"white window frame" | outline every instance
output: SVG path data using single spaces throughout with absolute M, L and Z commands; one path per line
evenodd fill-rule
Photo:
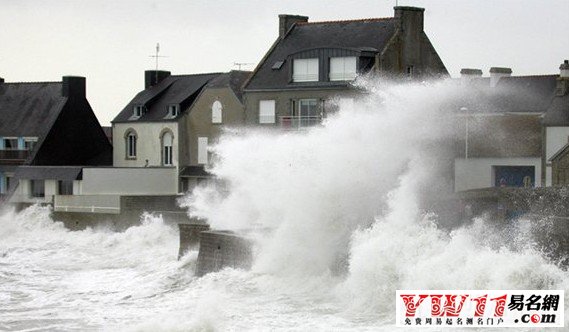
M 330 57 L 330 66 L 329 77 L 330 81 L 350 81 L 355 79 L 357 75 L 357 57 L 353 56 L 349 57 Z
M 126 158 L 129 159 L 136 159 L 137 155 L 137 135 L 135 131 L 134 130 L 130 130 L 126 132 L 125 141 L 125 146 Z
M 165 166 L 172 166 L 173 164 L 173 146 L 174 138 L 173 134 L 169 131 L 166 131 L 162 136 L 161 138 L 162 144 L 161 143 L 162 149 L 162 165 Z M 167 134 L 168 136 L 169 134 L 171 140 L 169 145 L 167 145 L 167 143 L 165 139 Z
M 275 123 L 276 113 L 276 101 L 274 100 L 260 100 L 259 103 L 259 123 L 262 124 L 273 124 Z
M 23 138 L 24 142 L 24 149 L 27 150 L 32 151 L 38 141 L 38 137 L 25 137 Z M 28 147 L 26 147 L 26 144 L 28 144 Z
M 178 105 L 169 105 L 168 108 L 168 117 L 173 118 L 175 118 L 179 113 L 179 109 Z
M 217 124 L 221 124 L 222 122 L 223 106 L 220 101 L 216 100 L 212 105 L 212 109 L 211 107 L 212 113 L 212 123 Z
M 306 59 L 293 59 L 293 82 L 313 82 L 319 80 L 319 58 L 308 58 Z
M 198 164 L 208 164 L 208 148 L 207 150 L 208 142 L 208 137 L 198 137 Z
M 133 108 L 133 118 L 139 118 L 143 115 L 144 111 L 144 106 L 142 105 L 135 105 Z

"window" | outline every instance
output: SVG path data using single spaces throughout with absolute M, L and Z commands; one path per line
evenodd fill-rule
M 36 144 L 38 139 L 36 138 L 24 138 L 24 149 L 30 151 L 32 151 L 34 148 L 35 144 Z
M 144 106 L 140 105 L 135 105 L 137 106 L 134 106 L 133 116 L 136 118 L 142 117 L 143 111 Z
M 3 141 L 5 150 L 18 150 L 18 139 L 16 138 L 4 138 Z
M 305 82 L 318 81 L 319 77 L 318 62 L 318 58 L 312 58 L 310 59 L 294 59 L 293 64 L 293 82 Z
M 40 198 L 45 197 L 45 187 L 44 180 L 30 180 L 30 189 L 31 197 L 33 197 Z
M 126 158 L 131 159 L 135 159 L 137 154 L 137 136 L 135 131 L 131 129 L 126 132 L 125 138 L 126 142 L 125 141 L 126 149 Z
M 215 101 L 212 106 L 212 123 L 222 123 L 222 105 L 219 101 Z
M 173 118 L 179 115 L 179 110 L 178 105 L 169 105 L 168 108 L 168 115 L 166 115 L 170 118 Z
M 73 181 L 71 180 L 62 180 L 58 181 L 58 195 L 73 195 Z
M 347 81 L 352 80 L 356 78 L 357 69 L 356 62 L 357 64 L 356 57 L 334 57 L 330 59 L 330 76 L 329 74 L 330 81 Z
M 259 123 L 262 124 L 271 124 L 275 123 L 275 100 L 261 100 L 259 103 Z
M 198 164 L 207 164 L 208 162 L 208 151 L 207 153 L 208 138 L 206 137 L 198 137 Z
M 301 117 L 315 117 L 319 116 L 318 107 L 318 101 L 315 99 L 302 99 L 298 101 L 299 107 L 299 111 L 298 115 Z
M 172 161 L 172 153 L 173 137 L 172 133 L 168 132 L 165 132 L 162 136 L 162 164 L 165 166 L 170 166 L 173 164 Z
M 412 78 L 414 73 L 414 67 L 412 66 L 408 66 L 407 69 L 406 73 L 409 78 Z

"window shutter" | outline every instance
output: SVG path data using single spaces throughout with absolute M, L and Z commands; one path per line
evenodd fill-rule
M 207 164 L 208 162 L 208 156 L 207 152 L 208 138 L 206 137 L 198 137 L 198 164 Z
M 259 123 L 262 124 L 271 124 L 275 123 L 275 100 L 261 100 L 259 104 Z

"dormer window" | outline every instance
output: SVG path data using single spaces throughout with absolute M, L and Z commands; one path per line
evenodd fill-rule
M 311 58 L 307 59 L 293 59 L 293 82 L 309 82 L 318 81 L 319 77 L 319 69 L 318 71 L 319 63 L 318 58 Z
M 356 79 L 357 69 L 357 57 L 331 57 L 330 60 L 330 72 L 329 77 L 330 81 L 350 81 Z
M 169 105 L 168 108 L 168 117 L 170 118 L 174 118 L 178 116 L 179 114 L 179 109 L 178 105 Z
M 143 108 L 145 107 L 141 105 L 137 105 L 135 106 L 134 107 L 133 116 L 137 118 L 141 117 L 143 113 Z

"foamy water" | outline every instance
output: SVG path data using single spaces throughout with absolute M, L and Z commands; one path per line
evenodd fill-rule
M 230 330 L 393 330 L 395 294 L 396 289 L 567 289 L 569 276 L 567 272 L 544 259 L 533 243 L 525 220 L 510 230 L 510 241 L 506 243 L 485 220 L 480 219 L 449 232 L 438 227 L 439 219 L 421 209 L 421 200 L 443 191 L 448 185 L 440 173 L 440 161 L 445 152 L 438 143 L 451 133 L 440 105 L 457 91 L 447 83 L 395 86 L 379 86 L 366 81 L 370 94 L 330 119 L 322 127 L 303 132 L 276 135 L 272 132 L 235 130 L 227 133 L 214 149 L 218 158 L 211 171 L 224 181 L 224 188 L 202 187 L 183 200 L 192 215 L 207 218 L 215 229 L 263 229 L 256 236 L 256 260 L 251 272 L 229 269 L 197 278 L 193 276 L 197 253 L 191 252 L 177 262 L 178 236 L 176 228 L 163 222 L 159 216 L 144 216 L 141 225 L 120 233 L 100 229 L 71 232 L 49 218 L 49 209 L 35 206 L 18 213 L 4 211 L 0 217 L 0 330 L 124 330 L 147 331 Z

